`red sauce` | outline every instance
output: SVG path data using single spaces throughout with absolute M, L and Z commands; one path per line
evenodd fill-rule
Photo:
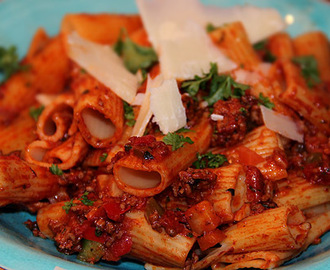
M 258 202 L 262 201 L 262 198 L 265 193 L 265 189 L 264 178 L 260 171 L 257 167 L 251 166 L 247 166 L 246 169 L 246 178 L 245 182 L 247 187 L 247 197 L 248 201 L 253 202 Z

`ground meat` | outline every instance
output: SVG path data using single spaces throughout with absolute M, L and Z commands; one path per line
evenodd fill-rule
M 305 165 L 303 171 L 304 174 L 306 179 L 310 182 L 314 184 L 326 185 L 330 185 L 330 166 L 324 162 L 320 162 L 322 163 L 310 163 Z
M 213 114 L 223 115 L 223 120 L 215 121 L 211 121 L 214 128 L 214 133 L 212 139 L 212 146 L 228 147 L 236 144 L 244 138 L 247 132 L 251 130 L 254 127 L 262 123 L 259 110 L 257 104 L 257 100 L 251 95 L 247 94 L 240 99 L 236 98 L 232 98 L 226 101 L 222 100 L 217 101 L 214 105 L 214 109 Z
M 183 105 L 185 109 L 186 113 L 187 121 L 187 127 L 191 127 L 197 124 L 201 117 L 203 113 L 203 111 L 199 106 L 199 102 L 191 97 L 189 94 L 186 93 L 181 96 Z
M 125 151 L 131 153 L 135 154 L 134 155 L 144 159 L 145 160 L 151 160 L 156 159 L 154 160 L 160 161 L 170 154 L 171 151 L 165 143 L 161 141 L 157 141 L 155 137 L 152 135 L 144 135 L 146 136 L 138 137 L 132 137 L 129 139 L 129 143 L 125 145 Z
M 249 202 L 261 202 L 262 198 L 265 193 L 265 189 L 264 178 L 260 171 L 257 167 L 253 166 L 247 166 L 246 169 L 246 177 L 245 181 L 247 188 L 247 198 Z
M 153 229 L 159 232 L 163 230 L 170 236 L 173 237 L 181 233 L 181 234 L 185 232 L 186 230 L 187 222 L 183 211 L 177 211 L 167 210 L 161 215 L 156 211 L 154 211 L 154 213 L 148 217 L 149 222 Z
M 36 221 L 32 222 L 31 220 L 26 220 L 28 221 L 24 222 L 25 226 L 30 230 L 31 230 L 34 236 L 36 237 L 40 237 L 44 239 L 48 238 L 40 231 Z
M 197 169 L 189 168 L 185 171 L 179 172 L 179 178 L 172 186 L 173 193 L 175 197 L 182 196 L 192 199 L 196 203 L 202 201 L 203 194 L 208 191 L 212 190 L 212 186 L 216 183 L 217 175 L 208 170 L 204 169 Z

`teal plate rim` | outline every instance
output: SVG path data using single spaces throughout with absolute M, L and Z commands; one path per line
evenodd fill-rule
M 134 0 L 124 0 L 118 1 L 99 0 L 91 2 L 90 0 L 0 0 L 0 46 L 16 45 L 20 56 L 24 56 L 34 32 L 40 26 L 44 27 L 49 35 L 55 35 L 58 31 L 61 19 L 64 14 L 81 12 L 94 13 L 104 12 L 127 13 L 136 13 L 137 9 Z M 126 261 L 115 263 L 108 263 L 104 262 L 92 265 L 78 261 L 75 255 L 70 256 L 59 253 L 52 241 L 34 237 L 30 231 L 23 224 L 27 219 L 35 221 L 35 216 L 25 212 L 16 212 L 7 208 L 0 210 L 0 269 L 13 270 L 29 269 L 40 270 L 51 270 L 124 269 L 144 269 L 143 264 L 135 261 Z M 294 23 L 288 26 L 287 30 L 291 36 L 295 36 L 310 30 L 321 30 L 330 38 L 330 3 L 324 0 L 292 0 L 288 1 L 280 0 L 201 0 L 206 4 L 226 7 L 238 4 L 251 4 L 262 7 L 272 7 L 277 9 L 283 17 L 290 14 L 294 17 Z M 278 269 L 296 270 L 325 270 L 330 268 L 330 234 L 329 232 L 322 237 L 321 245 L 309 246 L 308 250 Z

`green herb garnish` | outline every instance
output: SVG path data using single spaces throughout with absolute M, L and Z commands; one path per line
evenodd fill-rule
M 269 98 L 264 96 L 263 93 L 259 93 L 259 99 L 258 97 L 259 104 L 263 105 L 268 108 L 271 109 L 273 109 L 275 106 L 275 104 L 271 102 Z
M 311 56 L 300 56 L 292 58 L 293 63 L 297 64 L 300 68 L 301 70 L 301 74 L 305 79 L 308 86 L 310 88 L 321 82 L 317 65 L 317 61 L 316 61 L 315 57 L 310 55 Z
M 157 62 L 158 60 L 157 54 L 155 52 L 151 47 L 147 47 L 141 46 L 133 42 L 128 36 L 125 29 L 122 29 L 118 40 L 115 44 L 113 48 L 117 54 L 123 58 L 124 64 L 129 71 L 135 74 L 139 69 L 144 70 L 150 68 L 153 64 Z
M 182 147 L 183 147 L 184 143 L 194 144 L 192 143 L 194 143 L 191 139 L 190 137 L 185 137 L 176 133 L 168 133 L 167 135 L 163 137 L 163 142 L 168 145 L 172 145 L 172 151 L 174 151 Z
M 29 67 L 26 65 L 20 65 L 16 47 L 14 46 L 7 47 L 9 48 L 0 47 L 0 74 L 4 75 L 2 81 L 0 78 L 0 84 L 7 80 L 11 75 L 18 71 L 25 70 Z
M 107 153 L 102 153 L 102 155 L 100 157 L 100 161 L 103 162 L 107 159 L 108 155 Z
M 63 171 L 57 166 L 59 165 L 56 165 L 52 164 L 50 168 L 49 169 L 49 170 L 52 174 L 60 176 L 63 175 Z
M 218 69 L 216 63 L 211 63 L 210 72 L 203 77 L 195 76 L 195 80 L 186 81 L 182 83 L 181 88 L 185 91 L 191 96 L 194 96 L 198 93 L 199 89 L 209 89 L 209 95 L 203 98 L 211 106 L 219 100 L 226 100 L 232 97 L 234 98 L 238 98 L 244 95 L 246 90 L 251 86 L 242 84 L 235 82 L 231 76 L 227 75 L 218 75 Z
M 209 33 L 217 29 L 218 28 L 211 23 L 208 23 L 206 27 L 207 34 L 208 33 Z
M 196 156 L 197 158 L 197 159 L 193 164 L 194 167 L 198 169 L 211 168 L 217 168 L 223 165 L 227 160 L 226 156 L 219 154 L 214 154 L 210 152 L 202 155 L 201 156 L 198 152 Z
M 29 109 L 29 113 L 32 118 L 36 121 L 38 120 L 38 119 L 45 107 L 43 105 L 39 107 L 32 107 Z
M 93 206 L 94 203 L 95 202 L 89 199 L 88 198 L 89 191 L 88 193 L 87 191 L 85 192 L 84 193 L 79 200 L 84 204 L 88 206 Z
M 267 45 L 267 40 L 263 40 L 253 45 L 253 48 L 257 51 L 259 51 L 263 53 L 264 55 L 263 54 L 264 61 L 272 63 L 272 62 L 276 61 L 276 56 L 272 54 L 272 52 L 268 49 L 266 45 Z
M 134 126 L 134 125 L 136 121 L 135 119 L 133 107 L 128 104 L 127 102 L 123 101 L 124 107 L 124 116 L 127 121 L 126 120 L 126 125 L 130 126 Z
M 69 200 L 71 201 L 65 202 L 64 206 L 62 206 L 62 209 L 65 210 L 66 214 L 68 214 L 68 213 L 71 208 L 71 207 L 76 205 L 77 204 L 73 203 L 73 199 Z

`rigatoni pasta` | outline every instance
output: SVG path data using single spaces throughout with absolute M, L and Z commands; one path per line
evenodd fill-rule
M 93 264 L 103 260 L 111 263 L 130 258 L 144 262 L 146 269 L 237 269 L 245 267 L 268 269 L 280 266 L 305 250 L 329 230 L 330 172 L 329 115 L 328 38 L 320 32 L 312 32 L 296 37 L 274 28 L 255 29 L 265 39 L 252 45 L 246 19 L 216 26 L 211 13 L 196 0 L 189 0 L 190 11 L 186 14 L 187 2 L 137 0 L 141 14 L 66 14 L 62 21 L 59 34 L 50 38 L 42 27 L 36 32 L 26 56 L 0 87 L 0 206 L 15 205 L 37 213 L 36 220 L 25 222 L 35 236 L 52 239 L 61 253 L 76 254 L 79 260 Z M 27 98 L 21 103 L 17 103 L 16 96 L 25 94 Z M 240 15 L 257 10 L 237 8 Z M 285 25 L 279 16 L 274 16 L 274 24 Z M 177 9 L 170 8 L 169 3 L 176 4 Z

